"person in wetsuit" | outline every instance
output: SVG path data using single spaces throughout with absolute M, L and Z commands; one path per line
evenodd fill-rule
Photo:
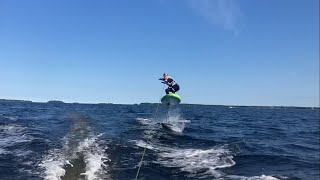
M 179 86 L 174 80 L 172 77 L 171 77 L 166 73 L 164 73 L 163 76 L 163 78 L 158 79 L 163 81 L 161 82 L 168 85 L 168 87 L 165 91 L 167 95 L 168 94 L 171 92 L 174 93 L 178 91 L 179 91 L 180 87 Z

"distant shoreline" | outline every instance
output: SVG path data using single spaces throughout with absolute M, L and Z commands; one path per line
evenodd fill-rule
M 138 104 L 137 103 L 129 104 L 124 104 L 106 103 L 87 103 L 71 102 L 73 103 L 68 102 L 64 102 L 60 100 L 50 100 L 46 102 L 34 102 L 30 100 L 24 100 L 6 99 L 0 99 L 0 103 L 36 103 L 55 104 L 81 104 L 100 105 L 113 105 L 111 104 L 118 105 L 148 105 L 159 104 L 157 103 L 150 103 L 146 102 Z M 295 108 L 320 109 L 320 107 L 302 106 L 280 106 L 282 105 L 274 106 L 269 106 L 259 105 L 261 106 L 253 105 L 221 105 L 199 104 L 195 104 L 182 103 L 179 105 L 188 105 L 207 106 L 225 106 L 230 108 L 241 107 L 258 107 L 275 108 Z

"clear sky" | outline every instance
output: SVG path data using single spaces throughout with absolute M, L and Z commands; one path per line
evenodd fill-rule
M 226 105 L 278 105 L 301 106 L 319 106 L 319 0 L 175 0 L 66 0 L 0 0 L 0 99 L 20 99 L 36 101 L 61 100 L 67 102 L 97 103 L 101 102 L 124 103 L 158 102 L 163 86 L 158 80 L 165 71 L 175 78 L 181 88 L 179 92 L 183 103 Z

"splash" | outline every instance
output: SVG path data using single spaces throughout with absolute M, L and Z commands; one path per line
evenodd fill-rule
M 168 128 L 173 131 L 178 133 L 182 133 L 185 128 L 186 124 L 191 122 L 188 120 L 184 120 L 181 118 L 181 114 L 179 109 L 177 109 L 169 108 L 168 113 L 166 117 L 163 121 L 164 124 L 169 124 L 169 125 L 165 127 Z

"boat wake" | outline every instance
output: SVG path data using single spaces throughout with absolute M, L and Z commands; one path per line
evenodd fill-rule
M 49 152 L 43 159 L 40 165 L 38 165 L 44 169 L 44 178 L 49 180 L 80 179 L 85 179 L 89 180 L 111 178 L 108 174 L 108 167 L 105 162 L 109 161 L 108 156 L 104 152 L 107 147 L 101 146 L 99 140 L 101 134 L 97 135 L 94 134 L 85 118 L 78 116 L 73 118 L 73 127 L 69 134 L 65 136 L 62 140 L 63 144 L 61 148 L 55 148 L 49 151 Z
M 188 172 L 190 177 L 199 177 L 203 178 L 208 177 L 213 177 L 217 178 L 222 177 L 223 173 L 218 170 L 235 165 L 232 154 L 227 148 L 222 146 L 218 146 L 206 149 L 178 148 L 162 146 L 155 144 L 150 144 L 152 143 L 147 144 L 143 141 L 135 141 L 136 145 L 140 147 L 147 148 L 147 149 L 155 151 L 157 155 L 157 160 L 153 162 L 162 165 L 166 167 L 175 167 L 179 169 L 184 172 Z

